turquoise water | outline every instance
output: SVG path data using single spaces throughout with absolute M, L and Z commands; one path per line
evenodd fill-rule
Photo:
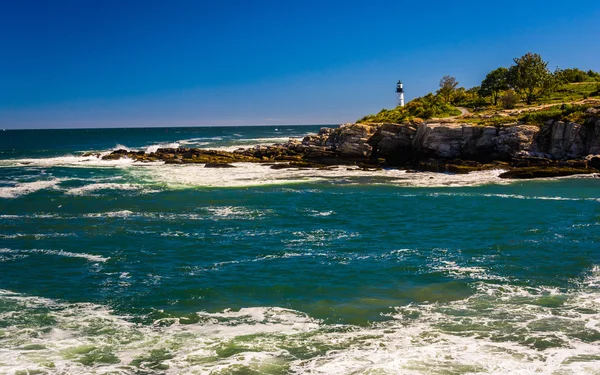
M 237 164 L 235 169 L 207 169 L 193 165 L 138 164 L 129 160 L 105 161 L 83 153 L 123 148 L 151 150 L 161 145 L 231 149 L 255 144 L 278 142 L 318 131 L 318 127 L 267 127 L 14 131 L 0 132 L 0 374 L 189 374 L 599 374 L 600 364 L 600 178 L 592 177 L 510 182 L 498 179 L 499 170 L 459 176 L 389 170 L 374 172 L 354 171 L 344 167 L 332 170 L 274 170 L 262 165 Z

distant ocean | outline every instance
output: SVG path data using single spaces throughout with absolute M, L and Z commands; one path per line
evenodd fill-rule
M 275 170 L 263 165 L 237 164 L 233 169 L 211 169 L 196 165 L 141 164 L 129 160 L 103 161 L 85 152 L 107 153 L 118 148 L 149 151 L 161 147 L 194 147 L 228 149 L 281 142 L 319 131 L 319 126 L 270 126 L 139 129 L 9 130 L 0 133 L 0 374 L 330 374 L 600 374 L 600 178 L 595 176 L 527 181 L 500 180 L 498 170 L 462 175 L 411 173 L 397 170 L 355 171 L 342 167 L 331 170 Z

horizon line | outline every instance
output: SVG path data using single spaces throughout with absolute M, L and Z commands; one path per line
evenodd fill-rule
M 104 127 L 58 127 L 36 128 L 2 128 L 2 131 L 29 130 L 90 130 L 131 129 L 160 129 L 183 128 L 197 128 L 228 127 L 265 127 L 288 126 L 336 126 L 343 125 L 340 123 L 316 123 L 314 124 L 258 124 L 236 125 L 188 125 L 166 126 L 130 126 L 120 127 L 116 126 Z

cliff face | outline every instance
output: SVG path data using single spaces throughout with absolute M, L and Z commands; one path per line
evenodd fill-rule
M 596 113 L 582 124 L 557 121 L 549 121 L 540 127 L 527 125 L 482 126 L 449 122 L 438 122 L 415 124 L 346 124 L 336 129 L 322 128 L 318 134 L 306 136 L 302 141 L 291 139 L 286 143 L 267 146 L 260 145 L 246 149 L 239 149 L 233 152 L 185 148 L 169 149 L 159 149 L 155 152 L 118 150 L 101 157 L 105 159 L 115 159 L 127 157 L 139 162 L 163 161 L 170 164 L 203 164 L 207 167 L 232 167 L 227 163 L 244 162 L 264 163 L 276 169 L 287 168 L 323 168 L 334 165 L 356 165 L 364 169 L 378 167 L 383 160 L 385 165 L 432 171 L 461 173 L 489 168 L 511 169 L 500 177 L 517 178 L 547 177 L 596 172 L 600 170 L 600 117 Z
M 531 151 L 539 153 L 543 156 L 555 159 L 567 159 L 580 158 L 590 154 L 600 154 L 600 119 L 592 119 L 581 125 L 571 122 L 553 121 L 547 122 L 538 133 L 534 143 L 531 148 Z
M 384 158 L 389 164 L 401 164 L 412 160 L 433 159 L 462 159 L 482 162 L 497 161 L 507 161 L 517 158 L 545 158 L 555 160 L 562 160 L 583 158 L 590 154 L 600 154 L 600 119 L 590 119 L 582 125 L 568 122 L 550 121 L 540 127 L 528 125 L 480 126 L 469 124 L 445 123 L 401 124 L 378 124 L 374 125 L 356 124 L 346 124 L 337 129 L 322 129 L 318 135 L 305 137 L 302 143 L 306 147 L 322 147 L 334 150 L 342 157 L 361 157 L 373 159 Z

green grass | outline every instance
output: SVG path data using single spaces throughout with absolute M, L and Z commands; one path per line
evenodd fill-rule
M 541 102 L 548 103 L 558 103 L 578 101 L 589 97 L 593 98 L 599 96 L 600 92 L 600 82 L 583 82 L 581 83 L 572 83 L 563 85 L 558 89 L 547 97 L 540 100 Z
M 600 99 L 600 82 L 590 81 L 577 83 L 570 83 L 562 85 L 556 90 L 548 95 L 547 95 L 532 103 L 532 106 L 543 104 L 564 103 L 576 102 L 587 98 L 594 99 Z M 480 102 L 478 106 L 479 109 L 485 111 L 490 111 L 505 110 L 499 105 L 494 105 L 488 102 L 488 103 L 484 105 Z M 514 109 L 521 109 L 529 107 L 523 101 L 519 101 Z M 474 111 L 474 107 L 465 104 L 464 106 Z
M 591 105 L 557 105 L 537 111 L 533 111 L 525 113 L 518 117 L 518 120 L 526 124 L 540 125 L 549 120 L 559 120 L 575 122 L 582 122 L 587 117 L 585 111 L 589 108 L 594 106 Z
M 426 96 L 412 100 L 404 107 L 397 107 L 393 109 L 384 109 L 374 115 L 368 115 L 358 120 L 359 123 L 400 123 L 420 119 L 441 118 L 460 115 L 462 113 L 457 108 L 445 102 L 438 95 L 428 94 Z
M 542 104 L 558 104 L 541 110 L 527 112 L 518 116 L 503 117 L 493 115 L 494 112 L 504 110 L 500 105 L 495 105 L 480 106 L 477 114 L 487 114 L 492 116 L 487 118 L 480 118 L 476 117 L 461 119 L 459 121 L 485 126 L 497 126 L 518 121 L 528 124 L 539 125 L 550 119 L 580 122 L 586 118 L 584 111 L 592 105 L 578 105 L 568 104 L 562 107 L 562 103 L 568 103 L 577 102 L 587 98 L 594 99 L 600 99 L 600 82 L 589 81 L 585 82 L 564 84 L 551 94 L 528 106 L 523 102 L 519 102 L 514 110 L 525 110 L 529 107 L 538 106 Z M 455 107 L 445 102 L 437 95 L 429 94 L 423 97 L 412 100 L 404 107 L 397 107 L 393 109 L 383 109 L 379 113 L 361 118 L 356 122 L 363 123 L 403 123 L 434 118 L 442 118 L 460 115 L 460 111 Z

